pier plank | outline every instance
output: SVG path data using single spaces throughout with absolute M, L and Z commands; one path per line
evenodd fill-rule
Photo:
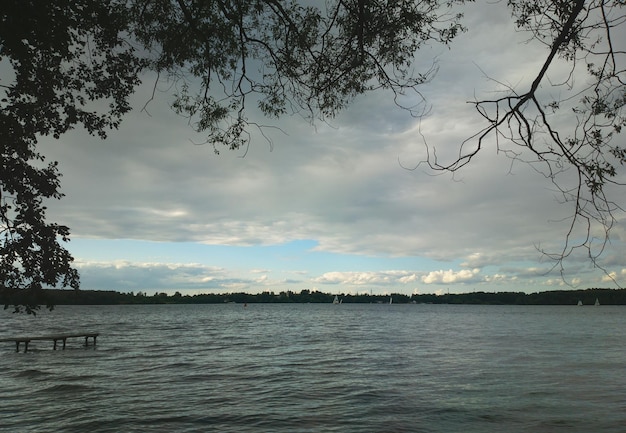
M 55 334 L 40 336 L 35 336 L 33 337 L 27 336 L 7 338 L 0 339 L 0 343 L 5 342 L 14 342 L 16 345 L 16 352 L 19 352 L 21 343 L 24 343 L 24 352 L 28 352 L 28 346 L 31 341 L 44 340 L 53 341 L 53 350 L 57 350 L 57 342 L 62 340 L 62 349 L 64 350 L 66 346 L 66 342 L 68 338 L 74 338 L 85 337 L 85 346 L 89 346 L 89 338 L 93 338 L 93 345 L 96 346 L 96 340 L 99 334 L 96 332 L 83 332 L 81 333 L 69 333 Z

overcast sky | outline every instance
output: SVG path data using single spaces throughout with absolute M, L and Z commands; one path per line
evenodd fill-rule
M 524 90 L 533 79 L 546 55 L 545 47 L 524 43 L 528 35 L 516 33 L 505 5 L 468 5 L 465 22 L 469 28 L 450 48 L 432 46 L 418 52 L 418 64 L 427 68 L 436 57 L 440 73 L 421 89 L 429 104 L 430 113 L 420 121 L 394 106 L 390 93 L 380 92 L 360 97 L 333 121 L 312 126 L 297 116 L 258 121 L 281 128 L 266 131 L 273 144 L 256 135 L 248 150 L 224 151 L 217 157 L 210 145 L 194 145 L 203 139 L 168 109 L 169 94 L 159 94 L 144 113 L 141 108 L 149 100 L 154 77 L 147 76 L 134 98 L 134 110 L 105 142 L 77 130 L 57 140 L 41 140 L 41 149 L 46 156 L 59 162 L 65 199 L 49 205 L 51 219 L 71 227 L 72 241 L 67 245 L 80 272 L 83 289 L 112 289 L 124 292 L 155 291 L 195 293 L 245 291 L 250 292 L 313 289 L 334 293 L 428 293 L 484 291 L 538 291 L 568 288 L 559 272 L 548 273 L 552 264 L 537 249 L 560 251 L 572 209 L 559 203 L 553 185 L 524 164 L 513 164 L 505 155 L 497 153 L 493 142 L 468 166 L 454 175 L 436 175 L 425 167 L 409 170 L 426 157 L 425 141 L 443 158 L 454 158 L 462 141 L 485 126 L 468 101 L 499 89 L 485 74 Z M 565 280 L 578 288 L 612 287 L 604 275 L 580 257 L 572 257 L 566 264 Z M 618 223 L 613 244 L 605 251 L 604 262 L 619 282 L 626 269 L 622 230 Z M 550 73 L 560 75 L 558 64 Z

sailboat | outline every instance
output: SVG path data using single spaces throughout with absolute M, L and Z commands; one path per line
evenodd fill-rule
M 389 304 L 391 305 L 393 301 L 392 302 L 392 297 L 390 296 Z
M 333 302 L 333 304 L 339 304 L 340 302 L 337 295 L 335 295 Z
M 598 298 L 596 298 L 595 303 L 594 305 L 597 306 L 601 305 L 600 304 Z
M 582 306 L 583 304 L 581 300 L 579 300 L 577 304 L 577 306 Z

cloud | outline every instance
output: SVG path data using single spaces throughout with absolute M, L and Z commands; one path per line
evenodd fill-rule
M 421 89 L 431 109 L 423 119 L 416 119 L 394 105 L 392 95 L 383 91 L 357 97 L 352 105 L 334 119 L 312 125 L 295 115 L 275 122 L 280 129 L 266 129 L 271 145 L 255 131 L 250 148 L 214 155 L 211 145 L 194 145 L 205 139 L 192 131 L 186 121 L 168 110 L 169 95 L 158 93 L 147 114 L 140 109 L 152 96 L 153 77 L 148 77 L 132 101 L 135 109 L 105 142 L 77 130 L 59 140 L 41 139 L 43 153 L 61 164 L 63 201 L 47 203 L 51 219 L 71 227 L 73 238 L 93 240 L 94 251 L 77 256 L 83 282 L 99 287 L 122 288 L 147 287 L 222 290 L 285 287 L 286 282 L 308 289 L 310 285 L 342 285 L 381 290 L 385 288 L 414 289 L 418 285 L 454 284 L 518 287 L 527 284 L 558 284 L 559 276 L 547 283 L 541 269 L 549 269 L 540 250 L 561 251 L 573 209 L 562 205 L 550 182 L 524 163 L 515 163 L 497 150 L 496 141 L 490 141 L 472 163 L 457 173 L 437 175 L 420 163 L 434 148 L 442 162 L 457 158 L 461 142 L 485 126 L 468 100 L 490 94 L 499 87 L 485 76 L 496 77 L 521 89 L 532 79 L 546 52 L 543 46 L 522 43 L 529 36 L 515 31 L 505 4 L 464 5 L 469 30 L 449 48 L 433 47 L 417 53 L 426 69 L 436 57 L 440 73 Z M 310 239 L 316 243 L 307 262 L 300 263 L 299 271 L 282 272 L 283 262 L 266 265 L 242 263 L 227 269 L 188 264 L 173 257 L 148 265 L 148 258 L 114 267 L 90 262 L 90 255 L 97 255 L 97 239 L 120 239 L 177 244 L 192 243 L 253 248 Z M 606 248 L 609 265 L 626 269 L 622 240 L 626 239 L 623 220 L 614 227 L 617 243 Z M 567 270 L 590 285 L 602 278 L 582 258 Z M 314 252 L 353 257 L 352 268 L 328 260 L 320 264 Z M 404 264 L 400 269 L 389 263 L 390 258 L 415 258 L 415 262 L 428 261 L 429 269 Z M 354 264 L 359 259 L 379 258 L 386 263 L 368 269 Z M 247 114 L 252 122 L 267 123 L 253 108 Z
M 415 282 L 419 280 L 418 276 L 414 273 L 411 273 L 413 274 L 403 276 L 398 279 L 398 282 L 404 284 L 414 283 Z
M 235 278 L 231 276 L 222 268 L 190 263 L 181 264 L 177 263 L 142 263 L 126 261 L 104 262 L 87 262 L 78 260 L 75 265 L 80 272 L 82 279 L 87 279 L 93 287 L 83 285 L 83 289 L 112 289 L 122 291 L 156 289 L 203 289 L 207 290 L 224 288 L 235 283 L 249 285 L 250 281 Z
M 375 284 L 390 283 L 392 279 L 391 275 L 389 273 L 381 272 L 329 272 L 313 279 L 313 282 L 319 284 L 331 284 L 354 285 L 365 285 L 375 283 Z
M 480 271 L 479 269 L 472 269 L 470 270 L 466 269 L 458 271 L 444 270 L 433 271 L 422 277 L 422 282 L 426 284 L 452 284 L 462 282 L 464 283 L 482 281 L 479 277 Z
M 337 271 L 324 273 L 317 277 L 312 278 L 311 281 L 316 284 L 352 286 L 374 286 L 379 287 L 404 285 L 416 280 L 415 275 L 407 271 L 389 270 L 390 271 L 348 272 L 343 272 Z
M 353 272 L 329 272 L 313 279 L 316 284 L 366 285 L 375 285 L 401 286 L 415 283 L 419 281 L 426 284 L 453 283 L 464 282 L 481 281 L 481 278 L 477 278 L 480 273 L 479 269 L 454 271 L 452 270 L 442 271 L 433 271 L 425 274 L 421 273 L 406 271 Z
M 614 271 L 607 274 L 602 277 L 602 282 L 607 283 L 612 283 L 617 280 L 620 280 L 626 277 L 626 269 L 622 268 L 619 272 Z
M 222 292 L 243 291 L 255 293 L 263 291 L 299 291 L 304 289 L 327 291 L 329 287 L 339 287 L 342 292 L 359 293 L 366 291 L 376 293 L 433 293 L 431 286 L 445 285 L 447 290 L 455 285 L 473 290 L 498 291 L 508 290 L 532 292 L 559 287 L 568 287 L 562 279 L 548 276 L 539 268 L 504 268 L 499 271 L 489 272 L 477 269 L 454 269 L 430 271 L 408 270 L 354 271 L 332 271 L 316 274 L 310 271 L 280 271 L 280 277 L 271 278 L 276 271 L 268 272 L 253 268 L 247 269 L 191 263 L 138 262 L 122 260 L 93 262 L 79 260 L 77 265 L 84 282 L 83 288 L 127 291 L 162 292 L 206 293 L 212 291 Z M 591 281 L 587 277 L 568 281 L 567 284 L 579 285 Z M 622 270 L 621 279 L 626 274 Z M 597 287 L 597 283 L 590 286 Z

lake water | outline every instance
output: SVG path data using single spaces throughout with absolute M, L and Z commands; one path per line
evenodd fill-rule
M 32 341 L 28 353 L 15 353 L 15 343 L 0 344 L 0 432 L 494 432 L 626 432 L 626 307 L 500 306 L 313 304 L 227 304 L 223 305 L 59 306 L 53 313 L 41 312 L 36 318 L 0 311 L 0 338 L 80 330 L 101 332 L 96 348 L 83 348 L 84 339 L 68 340 L 66 350 L 52 350 L 52 341 Z

